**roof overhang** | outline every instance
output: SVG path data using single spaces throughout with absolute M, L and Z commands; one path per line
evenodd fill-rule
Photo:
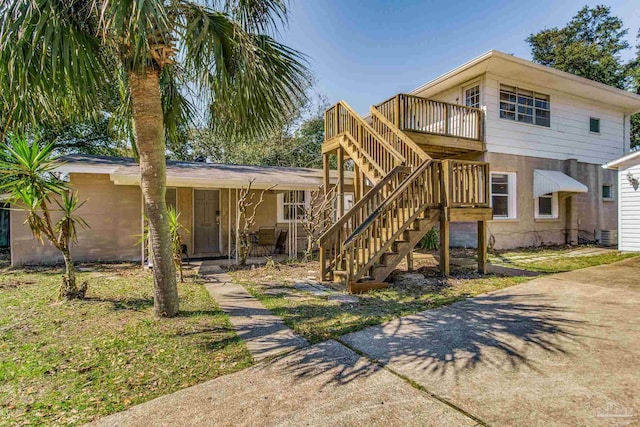
M 296 181 L 288 181 L 260 180 L 253 176 L 247 175 L 245 179 L 215 179 L 172 176 L 168 173 L 166 184 L 169 187 L 189 187 L 201 189 L 239 189 L 247 186 L 250 178 L 256 178 L 252 185 L 252 189 L 258 190 L 271 189 L 275 191 L 282 190 L 317 190 L 322 184 L 322 179 L 299 179 Z M 131 174 L 114 173 L 110 175 L 110 180 L 116 185 L 129 185 L 140 186 L 140 175 Z M 329 181 L 334 186 L 337 182 L 337 178 L 333 177 Z M 352 179 L 348 179 L 345 184 L 352 185 Z
M 415 89 L 409 94 L 429 98 L 444 90 L 460 85 L 485 73 L 511 78 L 518 75 L 518 79 L 534 82 L 539 86 L 575 95 L 593 102 L 608 104 L 622 110 L 626 114 L 634 114 L 640 111 L 640 95 L 613 87 L 549 67 L 531 62 L 496 50 L 491 50 Z
M 588 192 L 588 187 L 571 177 L 559 171 L 535 169 L 534 172 L 534 184 L 533 197 L 536 198 L 549 193 L 561 193 L 566 196 L 578 193 L 584 193 Z
M 323 185 L 324 172 L 318 169 L 283 167 L 233 165 L 180 162 L 167 162 L 166 171 L 167 186 L 176 187 L 210 188 L 214 189 L 247 187 L 249 180 L 253 180 L 252 187 L 257 190 L 272 188 L 276 191 L 281 190 L 316 190 Z M 132 159 L 120 158 L 102 158 L 83 155 L 72 155 L 63 159 L 56 171 L 68 174 L 99 174 L 108 175 L 113 183 L 117 185 L 140 185 L 140 168 Z M 329 181 L 331 185 L 335 185 L 338 180 L 337 170 L 330 170 Z M 353 172 L 345 172 L 345 185 L 353 185 Z
M 621 168 L 625 169 L 624 168 L 633 166 L 640 165 L 640 150 L 637 150 L 619 158 L 606 163 L 606 164 L 602 165 L 603 168 L 617 170 Z

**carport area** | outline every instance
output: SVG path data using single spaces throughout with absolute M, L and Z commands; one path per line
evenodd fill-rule
M 344 336 L 341 341 L 381 363 L 390 370 L 409 379 L 437 399 L 443 401 L 487 425 L 590 425 L 637 425 L 640 420 L 640 259 L 633 258 L 619 263 L 539 278 L 523 284 L 436 310 L 427 311 Z

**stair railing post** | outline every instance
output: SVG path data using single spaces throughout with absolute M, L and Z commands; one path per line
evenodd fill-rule
M 400 97 L 399 93 L 396 97 L 395 102 L 393 103 L 395 107 L 393 110 L 394 114 L 393 115 L 393 124 L 398 128 L 400 128 Z
M 338 218 L 341 218 L 344 214 L 344 155 L 344 151 L 342 148 L 338 148 L 338 179 L 337 200 L 338 214 Z

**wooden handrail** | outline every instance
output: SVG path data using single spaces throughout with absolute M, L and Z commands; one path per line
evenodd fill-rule
M 452 103 L 444 101 L 437 101 L 426 98 L 420 97 L 415 95 L 407 94 L 400 94 L 401 97 L 408 98 L 414 98 L 420 100 L 425 100 L 438 103 L 439 104 L 455 107 L 460 107 L 466 110 L 474 111 L 482 113 L 485 112 L 480 108 L 472 107 L 464 105 Z
M 384 187 L 395 177 L 402 172 L 408 172 L 408 168 L 404 166 L 397 166 L 370 190 L 357 202 L 353 205 L 349 211 L 335 222 L 327 231 L 320 236 L 319 241 L 320 244 L 324 243 L 335 231 L 343 226 L 354 216 L 355 212 L 359 211 L 374 198 L 377 194 L 381 192 Z
M 354 230 L 350 236 L 345 241 L 343 246 L 348 247 L 353 240 L 363 233 L 365 229 L 368 228 L 371 223 L 382 214 L 384 210 L 394 202 L 416 179 L 419 176 L 432 164 L 432 160 L 428 162 L 425 162 L 403 181 L 401 185 L 392 192 L 374 211 L 369 218 Z M 424 190 L 428 192 L 428 189 Z
M 441 162 L 429 160 L 425 162 L 406 178 L 400 186 L 380 204 L 362 224 L 354 230 L 344 243 L 343 250 L 347 255 L 347 273 L 352 280 L 357 280 L 361 278 L 402 234 L 429 206 L 435 207 L 440 206 L 440 191 L 437 169 Z
M 357 141 L 353 137 L 350 133 L 346 132 L 342 134 L 342 135 L 353 143 L 361 153 L 374 168 L 383 176 L 387 174 L 387 170 L 386 172 L 368 153 L 359 146 Z
M 394 134 L 398 140 L 398 147 L 393 147 L 407 158 L 407 165 L 413 167 L 417 167 L 425 161 L 426 161 L 432 158 L 411 139 L 399 129 L 378 110 L 372 106 L 370 110 L 375 125 L 375 120 L 379 120 L 386 128 L 390 132 Z
M 337 103 L 348 111 L 350 115 L 357 119 L 361 126 L 362 126 L 385 146 L 393 157 L 401 164 L 406 164 L 406 159 L 389 144 L 384 137 L 383 137 L 356 113 L 345 101 L 342 100 Z
M 444 188 L 447 189 L 445 206 L 456 207 L 470 206 L 473 207 L 489 207 L 490 203 L 490 171 L 488 163 L 473 161 L 451 160 L 443 160 L 443 170 Z

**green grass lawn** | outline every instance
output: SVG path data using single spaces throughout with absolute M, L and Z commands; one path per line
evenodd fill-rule
M 313 343 L 339 337 L 344 334 L 382 323 L 391 319 L 442 306 L 464 299 L 529 281 L 533 277 L 515 276 L 509 277 L 492 275 L 480 276 L 468 268 L 453 267 L 451 277 L 440 278 L 434 263 L 420 267 L 420 261 L 416 260 L 416 267 L 425 277 L 425 283 L 421 285 L 392 284 L 388 289 L 371 291 L 359 296 L 359 303 L 342 305 L 328 301 L 326 297 L 318 297 L 300 293 L 292 288 L 293 278 L 303 279 L 319 270 L 319 264 L 315 262 L 303 264 L 282 264 L 276 268 L 262 267 L 249 270 L 240 270 L 231 272 L 233 279 L 242 284 L 268 308 L 281 317 L 290 327 Z M 571 258 L 563 257 L 551 261 L 537 262 L 513 266 L 523 269 L 545 273 L 566 271 L 623 260 L 633 255 L 613 252 L 609 254 Z M 274 294 L 271 290 L 275 287 L 289 290 L 280 294 Z M 554 253 L 548 249 L 544 249 L 544 253 Z
M 61 302 L 56 299 L 61 270 L 5 270 L 0 273 L 0 425 L 77 425 L 145 401 L 249 366 L 253 362 L 245 346 L 234 334 L 226 316 L 218 308 L 201 283 L 189 274 L 186 283 L 179 285 L 181 315 L 173 319 L 153 319 L 153 288 L 151 275 L 136 266 L 125 265 L 111 266 L 92 266 L 97 271 L 80 273 L 77 279 L 89 282 L 88 299 L 83 301 Z
M 498 262 L 502 265 L 530 271 L 546 273 L 557 273 L 571 271 L 578 269 L 612 263 L 637 256 L 637 253 L 624 253 L 613 251 L 604 254 L 585 256 L 561 256 L 557 257 L 552 253 L 548 258 L 532 261 L 527 258 L 522 258 L 518 252 L 511 252 L 506 254 L 502 254 L 498 257 L 490 256 L 488 260 Z M 566 251 L 561 254 L 568 254 Z M 550 254 L 547 250 L 546 254 Z

